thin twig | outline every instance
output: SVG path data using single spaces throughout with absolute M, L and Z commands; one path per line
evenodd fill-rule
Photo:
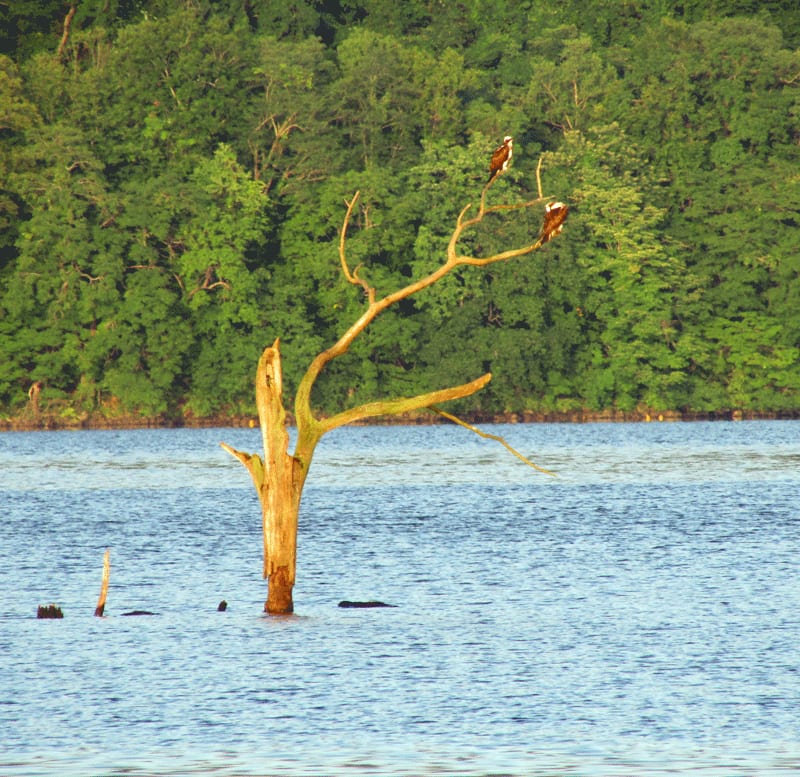
M 345 244 L 346 246 L 346 235 L 353 209 L 360 195 L 360 191 L 357 190 L 350 201 L 345 200 L 347 208 L 340 234 L 339 251 L 339 255 L 343 273 L 348 282 L 355 283 L 349 269 L 346 259 Z
M 347 211 L 345 216 L 340 234 L 339 249 L 339 255 L 343 273 L 348 282 L 354 285 L 358 285 L 362 287 L 371 305 L 375 299 L 375 289 L 365 281 L 359 277 L 358 272 L 361 266 L 359 264 L 352 273 L 350 270 L 346 258 L 346 237 L 347 231 L 352 215 L 353 209 L 360 195 L 360 191 L 356 191 L 349 203 L 346 199 Z
M 477 434 L 482 438 L 489 439 L 499 442 L 510 452 L 532 468 L 544 474 L 557 477 L 556 473 L 541 467 L 528 459 L 516 450 L 502 437 L 485 432 L 453 415 L 442 410 L 436 406 L 431 405 L 427 408 L 437 414 Z
M 543 199 L 541 179 L 540 173 L 543 160 L 543 155 L 540 155 L 538 161 L 536 171 L 537 188 L 539 199 Z

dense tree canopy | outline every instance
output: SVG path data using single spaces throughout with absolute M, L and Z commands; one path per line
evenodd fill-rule
M 64 0 L 0 4 L 0 413 L 22 412 L 32 383 L 41 382 L 41 406 L 64 416 L 139 414 L 166 420 L 252 412 L 252 376 L 262 348 L 280 336 L 289 391 L 309 361 L 359 315 L 365 300 L 341 277 L 336 247 L 346 196 L 362 191 L 350 234 L 349 256 L 378 291 L 407 283 L 440 262 L 456 214 L 485 184 L 489 153 L 505 133 L 515 136 L 515 163 L 491 190 L 501 200 L 535 198 L 539 156 L 544 190 L 572 206 L 567 235 L 525 261 L 475 274 L 465 267 L 433 291 L 388 312 L 319 382 L 313 401 L 328 412 L 383 395 L 413 394 L 492 371 L 495 380 L 459 409 L 491 412 L 601 410 L 798 412 L 800 406 L 800 14 L 795 3 L 638 0 L 544 4 L 524 0 L 297 2 L 274 0 Z M 479 255 L 520 243 L 539 229 L 541 213 L 509 220 L 496 213 L 470 239 Z

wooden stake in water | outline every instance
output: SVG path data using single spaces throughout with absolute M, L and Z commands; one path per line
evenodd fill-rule
M 102 579 L 101 590 L 97 606 L 95 610 L 94 615 L 98 617 L 102 617 L 104 613 L 110 574 L 110 550 L 106 549 L 104 556 L 103 574 Z

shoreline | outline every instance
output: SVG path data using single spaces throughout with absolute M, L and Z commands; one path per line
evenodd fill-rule
M 613 410 L 597 411 L 581 410 L 566 412 L 471 413 L 459 417 L 470 424 L 565 423 L 676 422 L 709 421 L 776 420 L 796 420 L 800 418 L 800 411 L 766 412 L 739 410 L 722 410 L 710 412 L 654 411 L 625 411 Z M 64 417 L 54 414 L 41 413 L 36 416 L 29 412 L 20 415 L 0 417 L 0 432 L 154 429 L 205 428 L 256 428 L 259 422 L 255 415 L 220 415 L 205 417 L 146 417 L 134 415 L 121 415 L 110 418 L 99 415 L 92 415 Z M 385 416 L 351 424 L 355 426 L 402 426 L 447 424 L 451 422 L 432 413 L 416 413 L 400 416 Z

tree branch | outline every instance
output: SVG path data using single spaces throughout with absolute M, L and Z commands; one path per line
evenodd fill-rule
M 461 256 L 457 258 L 457 263 L 461 265 L 477 266 L 481 267 L 501 261 L 505 261 L 531 253 L 541 247 L 543 241 L 541 236 L 536 242 L 528 246 L 521 248 L 508 250 L 487 258 L 477 258 L 465 256 Z
M 352 422 L 383 415 L 396 415 L 428 407 L 436 403 L 448 401 L 468 396 L 482 389 L 491 379 L 491 373 L 487 373 L 479 378 L 468 383 L 453 387 L 438 390 L 409 398 L 399 398 L 368 403 L 342 412 L 319 422 L 320 433 L 324 433 Z
M 380 299 L 375 299 L 374 290 L 349 271 L 344 253 L 346 234 L 358 193 L 353 198 L 349 203 L 340 234 L 340 259 L 345 276 L 350 283 L 361 285 L 367 292 L 369 299 L 367 308 L 359 318 L 340 338 L 334 345 L 319 354 L 311 363 L 298 387 L 295 402 L 295 414 L 297 418 L 309 415 L 303 408 L 310 408 L 311 390 L 322 369 L 331 361 L 347 352 L 354 339 L 381 313 L 388 307 L 429 287 L 460 265 L 484 266 L 531 253 L 541 247 L 541 240 L 519 249 L 514 249 L 486 258 L 459 256 L 456 250 L 458 241 L 466 229 L 479 223 L 490 213 L 524 209 L 543 202 L 542 197 L 522 203 L 486 206 L 486 193 L 494 181 L 489 181 L 483 189 L 479 209 L 475 216 L 465 220 L 465 216 L 472 204 L 467 204 L 458 215 L 455 229 L 448 244 L 446 261 L 434 271 L 412 283 Z
M 459 266 L 485 266 L 529 254 L 539 249 L 551 236 L 543 231 L 535 242 L 520 248 L 512 249 L 486 257 L 460 256 L 457 251 L 458 244 L 465 230 L 480 223 L 488 214 L 527 209 L 546 200 L 542 195 L 538 167 L 539 197 L 522 203 L 486 205 L 487 194 L 497 177 L 489 181 L 482 189 L 478 211 L 472 218 L 466 218 L 472 204 L 463 207 L 456 220 L 456 225 L 448 243 L 445 262 L 432 272 L 396 291 L 377 300 L 374 287 L 358 277 L 358 268 L 351 272 L 346 257 L 346 235 L 359 194 L 358 190 L 349 202 L 345 200 L 347 207 L 340 232 L 339 255 L 343 274 L 348 282 L 362 287 L 368 298 L 367 308 L 333 345 L 314 358 L 300 382 L 295 397 L 295 415 L 300 439 L 311 439 L 343 424 L 378 415 L 395 414 L 421 408 L 437 402 L 468 396 L 490 380 L 488 375 L 469 384 L 416 397 L 374 402 L 342 412 L 324 421 L 317 421 L 311 410 L 311 392 L 320 373 L 329 362 L 346 353 L 357 336 L 362 332 L 388 307 L 429 287 Z
M 475 433 L 481 437 L 499 442 L 510 452 L 521 460 L 526 464 L 539 472 L 555 477 L 557 477 L 556 473 L 543 468 L 528 459 L 511 446 L 503 437 L 485 432 L 451 414 L 446 412 L 435 406 L 432 405 L 427 408 L 437 414 Z
M 257 454 L 249 454 L 235 449 L 224 442 L 220 442 L 220 446 L 244 465 L 250 474 L 259 495 L 263 486 L 264 470 L 262 458 Z
M 365 281 L 358 277 L 358 266 L 351 274 L 346 258 L 346 250 L 345 252 L 347 228 L 350 222 L 353 209 L 360 195 L 360 191 L 356 191 L 351 201 L 344 200 L 347 205 L 347 210 L 340 234 L 339 251 L 340 261 L 344 275 L 348 282 L 354 285 L 358 285 L 362 287 L 370 305 L 375 303 L 375 289 Z
M 72 267 L 77 272 L 79 276 L 88 280 L 90 284 L 101 280 L 105 277 L 103 275 L 97 276 L 92 276 L 81 269 L 78 264 L 73 262 Z
M 61 58 L 66 47 L 69 39 L 71 24 L 76 11 L 76 4 L 71 4 L 63 23 L 63 32 L 56 55 L 59 60 Z
M 540 155 L 537 165 L 536 171 L 537 189 L 540 201 L 543 197 L 542 191 L 541 176 L 541 168 L 544 156 Z

